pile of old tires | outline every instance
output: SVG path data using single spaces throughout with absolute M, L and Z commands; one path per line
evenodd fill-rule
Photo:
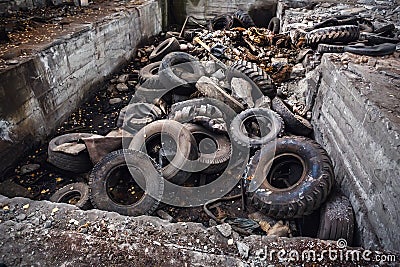
M 285 101 L 276 96 L 276 89 L 269 75 L 255 63 L 239 60 L 224 68 L 214 63 L 202 63 L 190 54 L 179 51 L 179 41 L 174 36 L 161 43 L 149 57 L 154 62 L 139 70 L 139 83 L 132 101 L 120 114 L 119 126 L 130 135 L 122 141 L 120 148 L 111 151 L 92 166 L 87 151 L 83 151 L 73 156 L 53 151 L 53 144 L 64 137 L 58 137 L 49 144 L 49 161 L 58 167 L 77 172 L 84 172 L 91 168 L 87 186 L 74 184 L 61 189 L 51 200 L 61 202 L 74 203 L 81 208 L 87 208 L 91 205 L 96 208 L 133 216 L 152 213 L 157 207 L 163 193 L 163 179 L 178 185 L 185 185 L 194 174 L 217 179 L 231 163 L 234 149 L 249 151 L 249 160 L 243 163 L 242 178 L 247 189 L 247 205 L 257 208 L 266 215 L 276 219 L 301 219 L 321 209 L 321 219 L 318 236 L 325 239 L 345 238 L 351 243 L 354 219 L 351 206 L 344 196 L 330 194 L 334 185 L 334 174 L 332 164 L 325 150 L 311 138 L 313 129 L 309 121 L 293 112 Z M 225 16 L 212 21 L 212 28 L 225 28 L 232 24 L 232 17 Z M 207 167 L 195 173 L 188 171 L 185 164 L 195 160 Z M 234 14 L 239 22 L 248 27 L 254 24 L 242 11 Z M 246 92 L 240 92 L 237 82 L 248 86 Z M 250 189 L 254 180 L 262 180 L 255 190 Z M 215 64 L 211 71 L 205 68 L 211 64 Z M 341 214 L 335 211 L 340 206 Z M 74 140 L 82 138 L 79 134 Z M 221 106 L 229 106 L 227 110 Z M 166 136 L 162 141 L 160 136 Z

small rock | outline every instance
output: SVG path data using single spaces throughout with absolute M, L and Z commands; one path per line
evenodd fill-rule
M 5 63 L 8 65 L 15 65 L 19 63 L 19 61 L 15 59 L 11 59 L 13 60 L 7 60 Z
M 216 72 L 216 66 L 215 62 L 211 61 L 206 61 L 204 64 L 204 68 L 206 73 L 210 75 L 211 74 Z
M 112 105 L 117 104 L 123 101 L 122 100 L 121 98 L 113 98 L 109 100 L 109 104 Z
M 52 224 L 53 223 L 49 220 L 47 220 L 46 222 L 45 220 L 44 227 L 46 228 L 50 228 Z
M 221 80 L 225 78 L 225 75 L 222 69 L 218 69 L 215 73 L 212 74 L 212 77 L 217 78 L 219 80 Z
M 23 165 L 20 170 L 21 174 L 26 174 L 34 171 L 40 168 L 40 165 L 38 164 L 26 164 L 28 165 Z
M 232 229 L 230 225 L 226 223 L 218 225 L 216 227 L 221 234 L 225 237 L 227 237 L 231 235 L 232 231 Z M 233 243 L 233 240 L 232 241 Z
M 118 83 L 124 83 L 128 80 L 129 76 L 129 74 L 122 74 L 124 75 L 120 75 L 117 80 Z
M 243 259 L 247 259 L 249 255 L 249 251 L 250 249 L 248 245 L 242 242 L 237 241 L 236 243 L 238 250 L 239 254 Z
M 156 214 L 162 219 L 163 219 L 169 222 L 173 222 L 174 220 L 174 218 L 166 212 L 162 210 L 157 210 Z
M 274 225 L 268 230 L 267 235 L 270 236 L 275 235 L 273 236 L 283 237 L 287 237 L 290 231 L 289 226 L 285 225 L 284 225 L 282 221 L 280 221 Z
M 180 44 L 180 50 L 183 51 L 187 51 L 188 50 L 188 46 L 185 44 Z
M 114 91 L 115 87 L 115 85 L 114 84 L 110 84 L 107 89 L 107 91 L 111 93 L 112 92 Z
M 254 104 L 252 96 L 252 85 L 247 81 L 241 78 L 239 78 L 234 77 L 231 81 L 231 87 L 233 95 L 233 96 L 237 96 L 238 98 L 243 99 L 246 104 L 251 108 L 254 107 Z
M 22 213 L 17 216 L 16 215 L 16 219 L 19 221 L 22 221 L 26 219 L 26 215 Z
M 124 83 L 118 83 L 116 87 L 116 89 L 120 92 L 124 92 L 129 90 L 128 86 Z
M 46 220 L 46 216 L 43 214 L 41 217 L 41 218 L 44 222 Z
M 305 69 L 301 63 L 296 64 L 292 69 L 292 73 L 291 71 L 290 78 L 293 79 L 303 77 L 304 77 L 305 73 Z
M 40 223 L 40 219 L 38 218 L 34 218 L 32 222 L 33 225 L 38 226 Z
M 234 241 L 233 239 L 229 239 L 227 243 L 229 244 L 227 245 L 233 245 Z

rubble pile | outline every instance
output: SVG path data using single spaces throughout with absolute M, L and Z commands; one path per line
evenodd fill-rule
M 282 236 L 305 236 L 308 229 L 318 229 L 311 235 L 326 239 L 345 238 L 350 246 L 353 237 L 354 219 L 352 208 L 348 201 L 334 185 L 334 175 L 331 161 L 321 146 L 312 139 L 313 128 L 309 121 L 311 107 L 305 105 L 305 92 L 293 88 L 306 79 L 306 73 L 317 66 L 322 52 L 347 52 L 375 55 L 395 53 L 398 35 L 397 28 L 385 25 L 375 26 L 372 20 L 340 10 L 340 17 L 311 17 L 320 24 L 308 23 L 307 15 L 301 23 L 284 22 L 283 32 L 279 31 L 280 20 L 273 18 L 268 29 L 255 27 L 247 13 L 239 11 L 216 18 L 211 22 L 208 29 L 183 29 L 182 33 L 170 32 L 161 34 L 158 46 L 149 46 L 139 49 L 137 56 L 123 73 L 111 80 L 107 89 L 99 91 L 94 99 L 73 114 L 59 130 L 60 135 L 51 141 L 45 153 L 45 149 L 39 150 L 41 167 L 30 169 L 20 165 L 12 179 L 22 185 L 34 184 L 39 187 L 34 198 L 49 199 L 50 190 L 42 185 L 52 183 L 51 194 L 55 188 L 61 188 L 51 197 L 52 201 L 74 204 L 84 209 L 95 208 L 113 211 L 126 215 L 155 214 L 170 221 L 189 220 L 201 222 L 208 226 L 219 224 L 217 228 L 225 237 L 233 230 L 244 235 L 255 233 Z M 195 194 L 187 194 L 178 207 L 160 204 L 165 197 L 163 180 L 189 188 L 208 186 L 224 176 L 235 181 L 233 188 L 223 196 L 208 202 L 202 207 L 188 208 L 190 200 L 197 203 Z M 139 178 L 146 181 L 146 192 L 130 177 L 129 158 Z M 186 169 L 187 160 L 208 164 L 206 168 L 191 172 Z M 37 163 L 33 155 L 27 163 Z M 361 40 L 366 45 L 353 45 Z M 54 173 L 63 173 L 65 180 Z M 308 223 L 313 215 L 315 224 Z M 212 195 L 217 188 L 206 193 Z

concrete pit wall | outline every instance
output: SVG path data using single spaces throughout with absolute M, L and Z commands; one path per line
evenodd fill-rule
M 131 59 L 139 43 L 147 38 L 157 34 L 161 31 L 161 11 L 157 1 L 148 1 L 143 4 L 114 14 L 94 23 L 84 24 L 74 33 L 55 40 L 32 57 L 13 67 L 0 72 L 0 173 L 26 151 L 33 147 L 33 144 L 42 141 L 54 131 L 58 125 L 68 117 L 87 97 L 90 93 L 103 84 L 106 78 Z
M 231 13 L 239 9 L 247 11 L 252 17 L 257 26 L 264 27 L 268 25 L 269 21 L 274 15 L 276 11 L 277 0 L 252 0 L 248 1 L 240 0 L 235 1 L 217 0 L 185 0 L 171 1 L 169 0 L 167 7 L 169 10 L 169 22 L 182 24 L 187 16 L 192 16 L 203 21 L 208 21 L 214 17 L 220 15 L 227 13 Z M 171 12 L 175 12 L 172 15 Z
M 316 140 L 325 147 L 334 162 L 336 178 L 339 185 L 350 199 L 354 209 L 359 231 L 356 236 L 360 244 L 367 248 L 381 248 L 399 250 L 400 236 L 398 223 L 400 219 L 400 205 L 399 201 L 400 189 L 400 118 L 399 114 L 400 92 L 399 60 L 392 56 L 386 59 L 369 57 L 367 63 L 358 64 L 359 56 L 348 54 L 344 56 L 347 60 L 343 60 L 338 56 L 328 54 L 323 56 L 319 70 L 320 74 L 315 91 L 315 102 L 312 123 L 314 127 Z

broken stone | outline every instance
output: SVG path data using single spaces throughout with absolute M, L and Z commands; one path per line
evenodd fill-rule
M 157 210 L 156 214 L 162 219 L 167 221 L 169 222 L 173 222 L 174 220 L 174 218 L 166 212 L 162 210 Z
M 218 69 L 215 73 L 212 74 L 212 77 L 217 78 L 219 80 L 221 80 L 225 78 L 225 75 L 222 69 Z
M 249 251 L 250 249 L 248 245 L 242 242 L 237 241 L 236 243 L 238 250 L 239 254 L 243 259 L 247 259 L 249 255 Z
M 301 63 L 299 63 L 294 66 L 293 65 L 292 71 L 290 75 L 290 78 L 293 79 L 304 77 L 305 73 L 305 69 Z
M 230 225 L 226 223 L 222 223 L 224 224 L 217 225 L 216 227 L 221 234 L 225 237 L 229 237 L 232 233 L 232 229 Z M 233 243 L 233 240 L 232 241 Z
M 183 51 L 187 51 L 188 50 L 188 46 L 185 44 L 180 44 L 180 50 Z
M 117 104 L 123 101 L 122 100 L 121 98 L 113 98 L 109 100 L 109 104 L 112 105 Z
M 116 87 L 116 89 L 120 92 L 124 92 L 129 90 L 128 86 L 124 83 L 118 83 Z
M 253 108 L 254 104 L 251 93 L 252 91 L 252 85 L 247 81 L 241 78 L 239 78 L 233 77 L 231 81 L 231 87 L 233 96 L 235 96 L 235 95 L 239 98 L 244 100 L 244 102 L 249 106 L 247 107 Z
M 196 88 L 204 95 L 208 97 L 217 99 L 225 103 L 231 107 L 231 108 L 237 112 L 243 111 L 244 107 L 242 104 L 227 93 L 214 82 L 209 78 L 205 76 L 203 76 L 198 80 L 196 84 Z
M 118 83 L 123 83 L 127 82 L 127 81 L 129 78 L 129 74 L 122 74 L 124 75 L 120 75 L 117 80 Z
M 40 168 L 40 165 L 38 164 L 29 164 L 22 166 L 20 170 L 20 172 L 21 174 L 25 174 L 30 173 Z
M 81 144 L 74 142 L 70 143 L 64 143 L 54 148 L 54 151 L 58 152 L 62 152 L 67 154 L 76 155 L 85 150 L 86 148 L 85 144 Z
M 13 60 L 7 60 L 5 63 L 8 65 L 15 65 L 19 63 L 19 61 L 15 59 L 11 59 Z
M 203 64 L 204 66 L 205 72 L 210 75 L 216 72 L 216 66 L 215 62 L 211 61 L 207 61 Z
M 26 215 L 22 213 L 17 216 L 16 215 L 16 219 L 19 221 L 22 221 L 26 219 Z
M 280 221 L 274 225 L 268 230 L 267 235 L 270 236 L 287 237 L 289 234 L 289 230 L 290 232 L 289 226 L 285 225 L 284 225 L 282 221 Z

